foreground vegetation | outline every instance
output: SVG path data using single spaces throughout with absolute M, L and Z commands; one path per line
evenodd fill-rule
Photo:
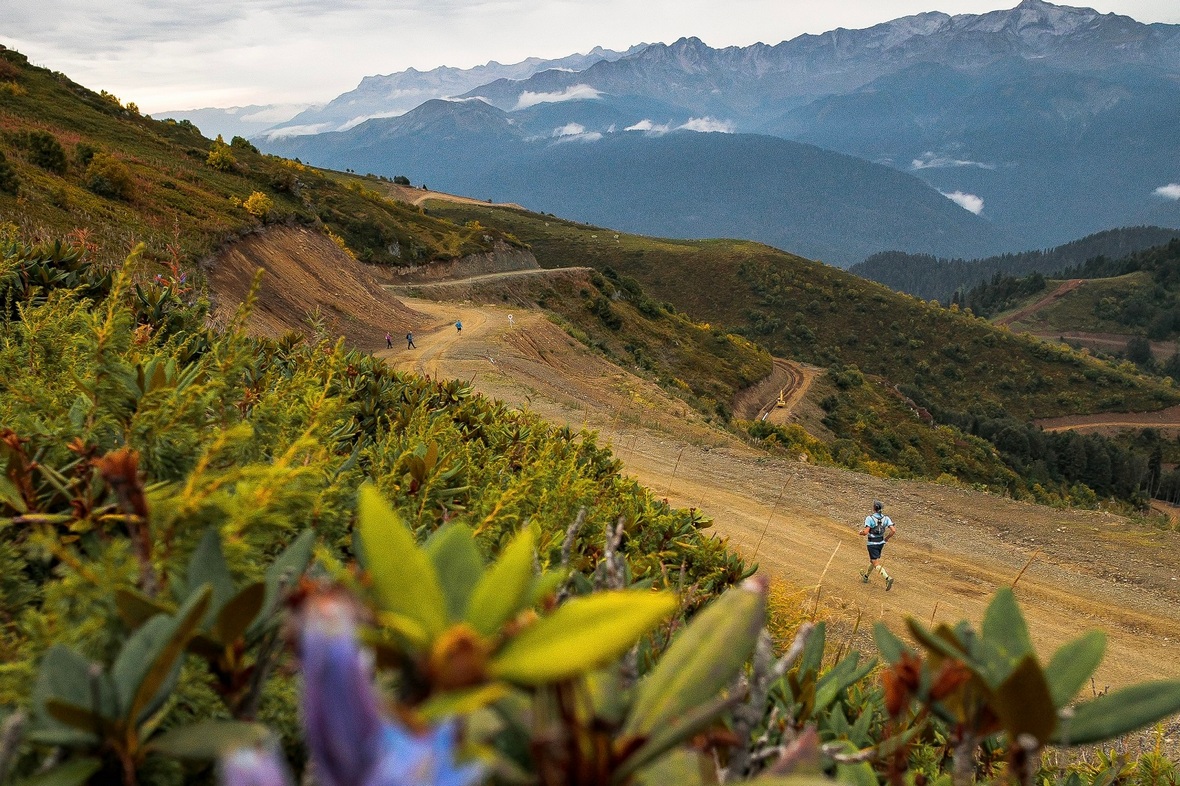
M 1138 685 L 1065 710 L 1099 661 L 1105 639 L 1088 633 L 1040 666 L 1011 593 L 997 595 L 980 632 L 910 624 L 916 648 L 877 627 L 882 667 L 852 651 L 826 661 L 823 625 L 801 627 L 779 658 L 766 632 L 766 582 L 728 589 L 751 573 L 722 543 L 705 537 L 698 514 L 670 508 L 618 474 L 619 463 L 585 434 L 572 434 L 474 396 L 462 385 L 406 377 L 324 338 L 250 339 L 236 325 L 220 335 L 203 327 L 203 311 L 168 280 L 131 285 L 128 270 L 104 274 L 75 249 L 13 245 L 0 268 L 5 308 L 0 326 L 0 514 L 1 593 L 0 777 L 31 783 L 206 783 L 219 756 L 226 784 L 282 783 L 287 766 L 299 774 L 310 764 L 319 783 L 713 783 L 804 772 L 849 783 L 945 779 L 1057 777 L 1040 747 L 1099 742 L 1180 709 L 1180 682 Z M 392 678 L 392 716 L 376 693 L 360 640 L 376 651 L 376 670 Z M 458 714 L 464 725 L 420 731 Z

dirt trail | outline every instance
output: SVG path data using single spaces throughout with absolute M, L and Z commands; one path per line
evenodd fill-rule
M 1160 410 L 1140 413 L 1102 413 L 1091 415 L 1077 415 L 1043 419 L 1036 421 L 1037 425 L 1047 431 L 1073 430 L 1092 433 L 1111 433 L 1127 429 L 1156 428 L 1168 434 L 1180 433 L 1180 405 Z
M 1017 311 L 995 320 L 995 325 L 1011 325 L 1017 322 L 1056 301 L 1076 289 L 1084 283 L 1084 279 L 1072 279 L 1064 282 L 1054 290 L 1038 301 Z
M 938 622 L 967 618 L 978 624 L 990 594 L 1022 573 L 1017 589 L 1040 652 L 1047 658 L 1052 648 L 1094 626 L 1106 629 L 1111 637 L 1107 657 L 1097 676 L 1099 687 L 1159 676 L 1180 676 L 1180 567 L 1176 566 L 1180 536 L 1131 524 L 1122 518 L 1096 512 L 1061 511 L 928 483 L 893 481 L 771 457 L 708 425 L 694 412 L 656 387 L 591 354 L 537 312 L 411 299 L 405 303 L 425 316 L 416 338 L 419 350 L 378 350 L 392 365 L 432 376 L 469 380 L 483 393 L 530 408 L 551 421 L 596 429 L 637 479 L 674 504 L 699 508 L 715 519 L 715 529 L 764 570 L 801 589 L 797 599 L 809 609 L 817 597 L 847 632 L 859 618 L 858 647 L 873 648 L 867 634 L 874 620 L 884 619 L 900 632 L 905 616 Z M 878 577 L 866 587 L 857 574 L 867 560 L 856 530 L 873 498 L 883 498 L 900 531 L 885 553 L 885 563 L 898 581 L 887 594 Z M 461 335 L 454 327 L 455 319 L 464 322 Z
M 778 424 L 788 423 L 795 409 L 805 396 L 817 373 L 817 369 L 780 358 L 774 358 L 772 373 L 759 383 L 742 391 L 735 397 L 734 412 L 738 418 L 748 420 L 765 420 Z

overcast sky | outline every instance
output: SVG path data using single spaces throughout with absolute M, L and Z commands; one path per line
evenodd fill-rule
M 683 36 L 696 36 L 713 47 L 781 42 L 803 33 L 819 33 L 839 27 L 858 28 L 919 12 L 976 13 L 1015 6 L 1014 0 L 617 0 L 1 0 L 0 43 L 26 53 L 34 63 L 54 69 L 95 90 L 105 89 L 147 111 L 254 104 L 324 102 L 356 86 L 363 76 L 439 66 L 469 67 L 492 60 L 510 64 L 531 56 L 553 58 L 601 46 L 620 50 L 639 42 L 671 42 Z M 1180 23 L 1178 0 L 1097 0 L 1089 5 L 1100 11 L 1125 14 L 1144 22 Z

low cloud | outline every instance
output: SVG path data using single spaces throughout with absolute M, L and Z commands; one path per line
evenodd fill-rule
M 598 141 L 603 137 L 602 133 L 594 131 L 588 133 L 585 127 L 580 124 L 572 122 L 564 126 L 558 128 L 553 131 L 552 136 L 559 142 L 581 141 L 586 142 Z
M 1157 188 L 1152 192 L 1156 196 L 1171 200 L 1180 200 L 1180 183 L 1171 183 Z
M 303 125 L 289 126 L 275 129 L 265 132 L 266 139 L 272 140 L 295 136 L 310 135 L 335 130 L 335 124 L 331 123 L 316 123 Z
M 649 119 L 645 119 L 625 128 L 624 131 L 637 131 L 653 136 L 662 135 L 674 130 L 682 130 L 705 133 L 734 133 L 735 126 L 732 121 L 715 119 L 710 117 L 703 117 L 699 118 L 692 118 L 679 126 L 674 126 L 670 123 L 664 124 L 657 124 Z
M 335 129 L 337 131 L 346 131 L 368 120 L 395 117 L 400 116 L 405 113 L 401 111 L 391 111 L 387 112 L 382 112 L 355 117 L 347 121 Z
M 984 200 L 978 196 L 960 191 L 949 192 L 940 192 L 940 193 L 964 209 L 976 215 L 980 215 L 984 207 Z
M 997 165 L 963 159 L 959 159 L 945 155 L 927 151 L 917 158 L 913 159 L 910 167 L 915 170 L 938 168 L 975 167 L 987 170 L 995 170 Z
M 691 119 L 678 128 L 685 130 L 706 133 L 733 133 L 735 129 L 734 122 L 725 120 L 719 120 L 709 117 L 703 117 Z
M 239 120 L 246 122 L 262 122 L 277 123 L 286 122 L 311 105 L 305 104 L 270 105 L 248 114 L 240 115 Z
M 624 131 L 636 131 L 654 135 L 665 134 L 671 130 L 670 124 L 655 124 L 650 119 L 645 119 L 625 128 Z
M 602 92 L 586 84 L 578 84 L 570 87 L 560 92 L 544 93 L 537 93 L 525 90 L 519 97 L 514 110 L 519 110 L 543 103 L 552 103 L 576 100 L 591 100 L 599 98 Z

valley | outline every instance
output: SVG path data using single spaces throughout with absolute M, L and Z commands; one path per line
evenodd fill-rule
M 550 421 L 595 430 L 623 461 L 627 472 L 674 505 L 697 509 L 714 520 L 714 530 L 786 587 L 803 614 L 818 607 L 836 623 L 838 634 L 856 647 L 874 648 L 866 633 L 873 621 L 884 620 L 896 629 L 907 615 L 928 622 L 978 620 L 993 591 L 1019 578 L 1016 590 L 1040 651 L 1046 652 L 1093 626 L 1110 633 L 1110 651 L 1097 677 L 1100 689 L 1156 675 L 1180 675 L 1174 661 L 1180 653 L 1180 583 L 1169 555 L 1180 549 L 1180 535 L 1134 524 L 1118 516 L 1096 512 L 1060 511 L 927 483 L 891 481 L 769 456 L 725 432 L 712 428 L 657 388 L 593 356 L 537 313 L 462 302 L 409 300 L 405 304 L 426 316 L 428 327 L 416 334 L 417 350 L 376 350 L 393 366 L 434 377 L 465 379 L 484 394 L 536 411 Z M 868 588 L 860 582 L 864 547 L 855 530 L 874 498 L 884 499 L 900 530 L 884 559 L 898 584 L 886 595 L 878 577 Z M 455 318 L 463 321 L 462 334 L 454 330 Z
M 927 622 L 978 620 L 995 589 L 1013 582 L 1040 651 L 1046 652 L 1094 626 L 1110 633 L 1109 653 L 1097 676 L 1098 688 L 1122 685 L 1154 675 L 1180 675 L 1180 578 L 1169 555 L 1180 553 L 1180 534 L 1133 523 L 1120 516 L 1095 511 L 1059 510 L 932 483 L 889 480 L 772 455 L 707 422 L 700 414 L 656 385 L 613 364 L 569 336 L 513 289 L 517 278 L 579 276 L 576 269 L 493 274 L 396 288 L 396 298 L 370 279 L 370 295 L 388 303 L 389 312 L 357 311 L 358 298 L 339 283 L 315 294 L 328 313 L 345 312 L 361 345 L 396 368 L 436 379 L 462 379 L 483 394 L 535 412 L 551 422 L 595 431 L 623 462 L 626 472 L 674 505 L 698 510 L 715 521 L 712 528 L 781 584 L 801 616 L 818 612 L 831 619 L 838 637 L 871 652 L 870 623 L 882 619 L 897 630 L 908 615 Z M 801 404 L 813 371 L 779 359 L 765 383 L 745 391 L 734 408 L 784 419 Z M 883 499 L 900 532 L 886 551 L 886 563 L 898 583 L 886 594 L 879 578 L 867 587 L 860 582 L 864 547 L 856 528 L 875 498 Z M 267 301 L 306 287 L 282 233 L 273 253 L 248 252 L 248 264 L 266 267 L 257 328 L 274 331 Z M 417 349 L 407 350 L 397 331 L 392 351 L 378 339 L 393 316 L 414 330 Z M 220 292 L 228 304 L 244 290 L 229 288 Z M 416 288 L 430 299 L 405 297 L 402 292 Z M 785 409 L 775 406 L 784 387 Z

